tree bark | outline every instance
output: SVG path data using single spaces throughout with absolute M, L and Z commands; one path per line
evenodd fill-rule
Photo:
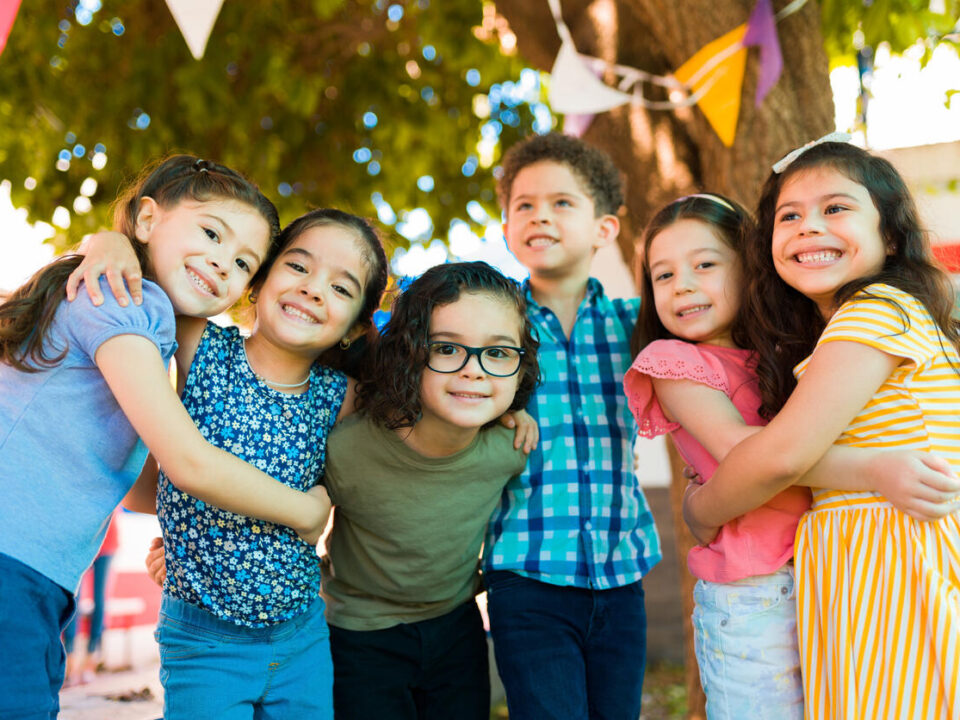
M 651 112 L 639 106 L 627 105 L 596 116 L 583 139 L 609 153 L 625 176 L 626 211 L 619 243 L 625 262 L 632 265 L 642 227 L 658 208 L 677 197 L 699 191 L 720 192 L 752 208 L 771 164 L 791 149 L 833 129 L 833 103 L 817 1 L 812 0 L 778 24 L 784 68 L 781 77 L 759 108 L 754 101 L 758 75 L 758 50 L 749 50 L 734 146 L 726 148 L 698 108 Z M 747 21 L 756 0 L 562 0 L 562 13 L 579 52 L 660 75 L 671 74 L 703 46 Z M 527 61 L 549 72 L 561 43 L 546 1 L 494 0 L 498 12 L 505 17 L 517 38 L 518 50 Z M 691 718 L 706 716 L 691 644 L 692 578 L 681 587 L 684 609 L 687 683 Z M 690 578 L 684 560 L 693 540 L 680 518 L 679 502 L 685 482 L 679 474 L 683 464 L 671 449 L 673 484 L 671 493 L 681 577 Z M 647 85 L 643 93 L 650 100 L 667 99 L 661 89 Z M 775 11 L 787 4 L 787 0 L 774 0 Z

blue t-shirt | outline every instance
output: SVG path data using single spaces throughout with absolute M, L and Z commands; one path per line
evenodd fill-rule
M 224 619 L 246 627 L 262 627 L 287 620 L 304 612 L 319 595 L 320 571 L 314 547 L 301 540 L 291 528 L 227 512 L 178 490 L 161 470 L 158 492 L 158 514 L 163 532 L 167 571 L 164 591 Z M 236 328 L 221 328 L 208 322 L 187 377 L 182 397 L 184 405 L 205 439 L 295 489 L 306 490 L 315 485 L 323 474 L 328 433 L 336 421 L 346 390 L 346 376 L 316 363 L 312 366 L 308 390 L 301 394 L 285 394 L 267 386 L 254 375 L 243 353 L 243 340 Z
M 142 306 L 118 307 L 105 280 L 100 283 L 106 301 L 99 308 L 92 305 L 84 288 L 73 303 L 61 302 L 44 343 L 50 357 L 68 349 L 61 364 L 28 374 L 0 362 L 0 551 L 34 569 L 72 593 L 77 589 L 81 576 L 93 560 L 102 541 L 111 513 L 136 480 L 148 453 L 116 401 L 93 359 L 100 345 L 116 335 L 140 335 L 155 343 L 166 365 L 176 348 L 174 310 L 164 292 L 152 282 L 144 281 Z

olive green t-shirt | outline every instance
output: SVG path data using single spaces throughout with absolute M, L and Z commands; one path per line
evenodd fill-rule
M 523 471 L 527 455 L 513 448 L 514 431 L 499 426 L 480 431 L 471 445 L 453 455 L 440 458 L 424 457 L 404 444 L 398 435 L 359 414 L 347 418 L 329 435 L 325 483 L 335 507 L 333 528 L 326 542 L 327 559 L 322 584 L 329 625 L 351 630 L 376 630 L 442 616 L 473 597 L 479 590 L 479 556 L 487 522 L 508 480 Z

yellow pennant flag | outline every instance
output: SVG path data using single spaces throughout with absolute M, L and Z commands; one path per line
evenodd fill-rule
M 745 23 L 703 47 L 675 72 L 675 78 L 690 86 L 695 94 L 703 93 L 696 102 L 725 146 L 730 147 L 734 141 L 740 106 L 747 51 L 741 44 L 748 27 Z

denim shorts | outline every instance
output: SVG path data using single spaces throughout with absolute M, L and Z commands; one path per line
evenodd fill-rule
M 695 648 L 702 683 L 707 699 L 707 720 L 739 720 L 743 718 L 781 720 L 803 720 L 803 697 L 797 635 L 797 620 L 793 565 L 786 565 L 774 574 L 750 577 L 730 583 L 697 582 L 694 592 L 695 606 L 693 617 Z
M 332 720 L 332 664 L 323 601 L 318 597 L 303 614 L 285 622 L 263 628 L 248 628 L 220 619 L 205 610 L 164 594 L 155 636 L 160 646 L 161 663 L 160 678 L 164 688 L 164 720 L 211 718 L 219 720 L 308 720 Z

